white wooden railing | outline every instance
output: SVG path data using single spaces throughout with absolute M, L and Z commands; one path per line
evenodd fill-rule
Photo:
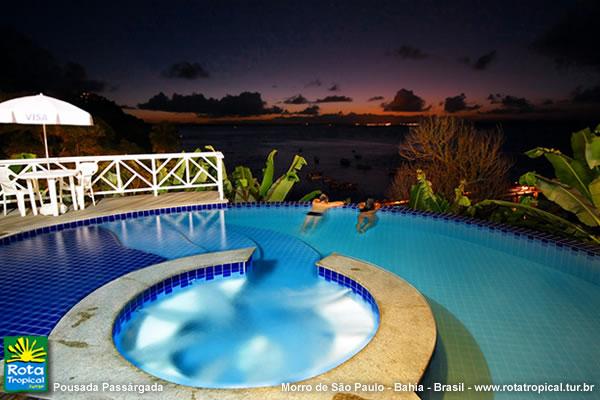
M 27 159 L 16 159 L 0 160 L 0 166 L 13 167 L 19 171 L 11 173 L 11 178 L 21 189 L 25 186 L 20 176 L 26 172 L 43 171 L 51 169 L 77 169 L 80 163 L 94 162 L 98 164 L 98 171 L 92 178 L 93 189 L 96 195 L 122 195 L 127 193 L 150 192 L 156 195 L 164 191 L 205 188 L 209 191 L 211 187 L 218 191 L 220 199 L 223 200 L 223 154 L 219 152 L 195 152 L 188 153 L 113 155 Z

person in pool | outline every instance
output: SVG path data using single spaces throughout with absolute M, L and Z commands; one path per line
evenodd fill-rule
M 356 225 L 356 229 L 359 234 L 364 233 L 370 228 L 375 225 L 378 219 L 376 212 L 382 207 L 381 203 L 377 202 L 372 198 L 368 198 L 365 202 L 358 204 L 359 210 L 358 220 Z
M 312 224 L 312 228 L 316 227 L 321 219 L 328 209 L 343 206 L 345 203 L 341 201 L 330 202 L 328 196 L 322 193 L 319 197 L 313 200 L 311 210 L 307 214 L 303 225 L 301 230 L 304 231 Z

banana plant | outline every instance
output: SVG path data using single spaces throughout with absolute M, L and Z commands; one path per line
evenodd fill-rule
M 231 189 L 230 191 L 225 190 L 231 202 L 264 201 L 271 202 L 284 201 L 293 187 L 300 180 L 298 173 L 307 163 L 303 157 L 295 155 L 293 160 L 287 172 L 274 181 L 275 161 L 277 150 L 272 150 L 267 157 L 265 165 L 262 171 L 262 178 L 259 185 L 258 179 L 253 176 L 252 172 L 248 167 L 242 166 L 237 166 L 231 175 L 231 179 L 227 179 L 227 175 L 224 173 L 225 186 L 230 185 Z M 310 201 L 322 192 L 317 190 L 307 194 L 300 199 L 302 201 Z
M 417 172 L 417 183 L 411 186 L 409 203 L 409 207 L 416 210 L 437 212 L 441 213 L 449 211 L 450 207 L 449 202 L 440 195 L 436 195 L 433 190 L 431 182 L 426 179 L 426 175 L 422 170 L 418 169 Z
M 242 166 L 236 166 L 232 174 L 232 177 L 234 185 L 234 197 L 233 201 L 237 202 L 241 201 L 246 202 L 251 201 L 256 201 L 260 198 L 258 182 L 256 178 L 253 177 L 252 172 L 248 167 Z
M 426 174 L 418 168 L 417 173 L 417 183 L 411 187 L 409 203 L 409 207 L 416 210 L 438 212 L 442 213 L 447 212 L 458 214 L 471 207 L 471 201 L 465 192 L 466 181 L 462 180 L 457 188 L 455 188 L 455 198 L 451 204 L 443 196 L 434 193 L 431 182 L 426 179 Z
M 295 155 L 293 160 L 287 172 L 278 178 L 273 184 L 268 181 L 272 180 L 273 162 L 276 150 L 273 150 L 269 155 L 263 176 L 263 181 L 260 188 L 266 191 L 263 197 L 264 201 L 284 201 L 294 185 L 296 183 L 300 181 L 298 173 L 307 163 L 305 159 L 299 155 Z
M 499 222 L 547 232 L 560 236 L 567 236 L 594 243 L 600 245 L 600 237 L 596 236 L 580 226 L 554 214 L 539 208 L 534 200 L 529 197 L 523 197 L 520 203 L 498 200 L 484 200 L 467 209 L 467 215 L 489 220 L 493 222 Z
M 600 124 L 593 132 L 588 128 L 572 134 L 571 145 L 573 152 L 573 157 L 566 156 L 558 150 L 539 147 L 525 153 L 531 158 L 537 158 L 543 156 L 552 164 L 556 177 L 552 179 L 540 175 L 535 172 L 528 172 L 521 176 L 519 183 L 534 186 L 544 194 L 549 200 L 554 202 L 567 211 L 574 214 L 582 223 L 590 227 L 600 227 Z

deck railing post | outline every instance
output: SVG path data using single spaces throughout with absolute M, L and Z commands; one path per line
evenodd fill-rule
M 220 157 L 216 157 L 217 161 L 217 182 L 219 197 L 220 200 L 224 200 L 223 185 L 223 165 L 222 158 Z
M 156 159 L 153 157 L 151 160 L 152 180 L 152 187 L 154 196 L 158 196 L 158 191 L 157 176 L 156 163 Z
M 185 162 L 186 180 L 186 185 L 190 185 L 193 183 L 191 182 L 190 181 L 190 165 L 189 160 L 190 162 L 190 156 L 186 154 L 185 157 Z
M 123 185 L 121 176 L 120 165 L 121 160 L 117 160 L 116 165 L 116 172 L 117 184 L 118 192 L 121 193 L 123 192 Z

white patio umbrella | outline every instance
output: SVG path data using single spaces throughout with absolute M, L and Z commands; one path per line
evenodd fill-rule
M 7 123 L 37 125 L 43 125 L 43 130 L 46 159 L 49 158 L 46 130 L 46 125 L 65 125 L 88 126 L 94 125 L 91 115 L 87 112 L 71 104 L 55 98 L 40 94 L 35 96 L 27 96 L 13 99 L 0 103 L 0 123 Z

